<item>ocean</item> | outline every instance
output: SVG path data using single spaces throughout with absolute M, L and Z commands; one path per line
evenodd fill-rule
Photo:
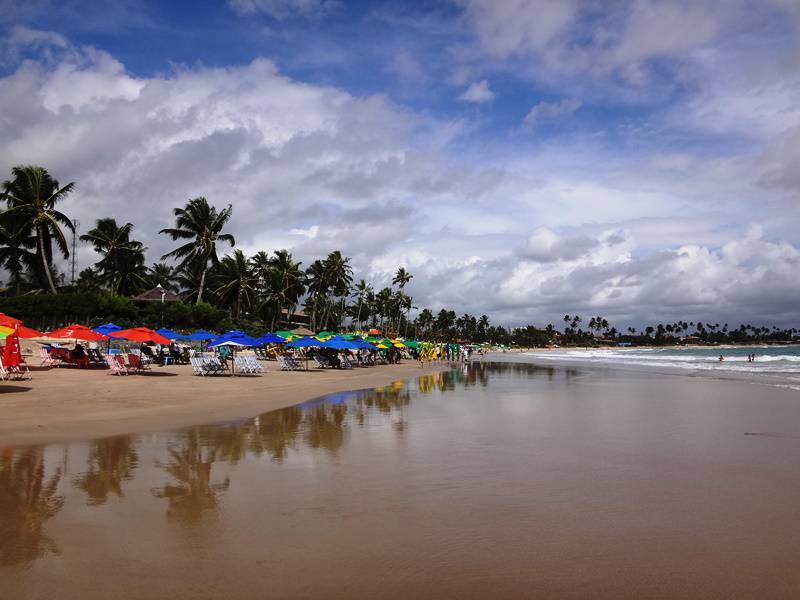
M 774 346 L 755 345 L 751 346 L 692 347 L 595 349 L 572 349 L 566 348 L 543 352 L 524 353 L 525 360 L 539 364 L 559 364 L 588 367 L 626 368 L 636 370 L 653 370 L 666 373 L 692 374 L 719 377 L 747 378 L 779 385 L 800 386 L 800 345 Z M 747 357 L 755 353 L 755 361 L 749 362 Z M 719 361 L 721 355 L 725 360 Z

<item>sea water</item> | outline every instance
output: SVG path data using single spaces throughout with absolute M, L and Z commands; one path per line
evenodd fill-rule
M 559 349 L 542 352 L 525 353 L 526 359 L 537 363 L 611 367 L 641 368 L 673 372 L 705 374 L 713 376 L 733 376 L 752 377 L 758 380 L 800 385 L 800 345 L 775 346 L 771 345 L 747 346 L 640 348 L 594 349 Z M 748 361 L 748 355 L 755 355 L 755 361 Z

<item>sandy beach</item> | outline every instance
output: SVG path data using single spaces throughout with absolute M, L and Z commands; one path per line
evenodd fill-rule
M 190 366 L 155 367 L 145 375 L 113 376 L 105 369 L 82 370 L 69 368 L 33 371 L 33 380 L 0 383 L 0 446 L 36 444 L 67 441 L 146 431 L 158 431 L 204 423 L 210 423 L 242 418 L 300 403 L 330 393 L 386 385 L 393 381 L 439 370 L 440 365 L 427 365 L 423 370 L 417 362 L 407 361 L 398 365 L 386 365 L 350 370 L 322 370 L 311 367 L 308 371 L 280 372 L 276 363 L 268 362 L 266 374 L 260 376 L 212 377 L 194 377 Z

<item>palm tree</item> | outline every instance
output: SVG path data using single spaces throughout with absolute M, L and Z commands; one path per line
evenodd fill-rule
M 292 254 L 283 248 L 274 252 L 274 256 L 270 260 L 270 277 L 274 296 L 277 301 L 277 314 L 280 319 L 285 308 L 288 320 L 291 321 L 296 307 L 306 288 L 306 277 L 301 267 L 302 263 L 294 260 Z M 276 327 L 273 319 L 272 330 Z
M 73 181 L 62 187 L 43 167 L 27 165 L 14 167 L 12 171 L 12 179 L 3 183 L 3 192 L 0 196 L 8 202 L 8 215 L 18 216 L 25 227 L 36 233 L 37 253 L 51 293 L 57 294 L 52 268 L 52 242 L 54 241 L 64 258 L 70 257 L 67 241 L 62 230 L 62 226 L 74 232 L 74 226 L 65 214 L 55 209 L 55 205 L 64 199 L 74 190 L 75 185 Z
M 423 332 L 423 334 L 427 334 L 428 330 L 434 321 L 434 317 L 430 309 L 424 308 L 419 314 L 417 318 L 417 322 L 419 327 Z
M 148 286 L 155 287 L 159 285 L 166 290 L 176 292 L 178 291 L 178 276 L 175 269 L 163 262 L 159 262 L 152 265 L 148 270 Z
M 236 249 L 232 255 L 227 255 L 220 261 L 217 278 L 219 284 L 215 291 L 221 303 L 226 306 L 235 307 L 235 318 L 240 318 L 242 306 L 249 307 L 253 305 L 257 292 L 257 279 L 246 256 L 243 251 Z
M 306 304 L 311 306 L 312 313 L 311 316 L 311 323 L 312 329 L 317 330 L 317 308 L 319 303 L 319 299 L 327 293 L 328 287 L 326 280 L 326 271 L 325 266 L 322 260 L 316 259 L 306 270 L 306 276 L 308 283 L 307 289 L 309 294 Z
M 392 281 L 392 285 L 398 285 L 401 290 L 404 289 L 405 285 L 408 284 L 413 277 L 405 268 L 401 267 L 397 269 L 397 270 Z
M 163 261 L 170 256 L 181 260 L 178 268 L 184 268 L 191 264 L 197 266 L 200 276 L 196 305 L 202 301 L 209 264 L 215 265 L 219 263 L 216 246 L 218 241 L 226 241 L 233 247 L 236 241 L 232 235 L 221 232 L 231 217 L 233 208 L 230 204 L 221 211 L 210 205 L 204 196 L 190 200 L 183 208 L 175 208 L 176 227 L 163 229 L 159 233 L 170 235 L 173 240 L 192 240 L 161 257 Z
M 365 280 L 361 279 L 356 285 L 354 289 L 353 297 L 358 298 L 358 307 L 356 317 L 356 321 L 361 327 L 361 312 L 364 301 L 367 296 L 372 290 L 371 285 L 367 284 Z
M 23 275 L 26 271 L 30 273 L 36 270 L 38 262 L 36 247 L 36 237 L 32 235 L 29 228 L 25 227 L 21 220 L 5 212 L 0 217 L 0 268 L 4 268 L 8 272 L 10 286 L 16 287 L 16 293 L 20 295 L 24 281 Z
M 401 292 L 403 292 L 405 287 L 413 277 L 404 267 L 398 268 L 392 281 L 392 285 L 398 285 Z M 412 298 L 408 297 L 408 302 L 403 301 L 399 303 L 406 307 L 406 334 L 407 330 L 408 317 L 410 313 L 412 301 Z M 399 317 L 398 322 L 399 324 Z
M 340 251 L 337 250 L 330 253 L 324 261 L 325 277 L 332 295 L 341 299 L 342 307 L 344 306 L 344 299 L 349 296 L 353 270 L 349 263 L 350 258 L 344 257 Z M 327 303 L 324 319 L 326 327 L 332 306 L 332 302 Z
M 144 265 L 144 253 L 146 249 L 141 242 L 129 239 L 133 226 L 130 222 L 120 227 L 114 218 L 104 218 L 96 220 L 96 226 L 80 237 L 81 241 L 88 242 L 92 244 L 95 251 L 103 257 L 95 265 L 97 270 L 104 278 L 112 294 L 118 294 L 132 291 L 139 284 L 144 283 L 146 271 Z

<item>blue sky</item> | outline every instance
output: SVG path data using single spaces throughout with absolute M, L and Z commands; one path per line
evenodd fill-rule
M 382 282 L 401 263 L 416 275 L 410 289 L 418 306 L 482 313 L 508 324 L 557 322 L 563 313 L 605 314 L 622 325 L 686 317 L 796 324 L 800 268 L 797 231 L 800 145 L 800 5 L 793 0 L 463 0 L 408 3 L 307 0 L 244 0 L 189 2 L 94 2 L 88 11 L 83 2 L 0 2 L 0 111 L 0 170 L 28 161 L 43 164 L 62 179 L 79 183 L 70 210 L 85 222 L 107 214 L 131 221 L 155 260 L 169 244 L 155 233 L 169 221 L 169 208 L 201 193 L 217 204 L 233 203 L 238 243 L 247 251 L 287 247 L 304 260 L 339 247 L 350 255 L 362 275 Z M 92 250 L 82 247 L 78 259 L 89 265 Z

